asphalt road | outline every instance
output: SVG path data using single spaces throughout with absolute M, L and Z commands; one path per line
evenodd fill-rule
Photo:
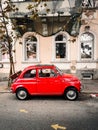
M 87 95 L 83 95 L 76 101 L 69 101 L 65 100 L 61 97 L 33 97 L 26 101 L 20 101 L 16 99 L 15 95 L 14 95 L 10 93 L 0 93 L 0 130 L 98 130 L 98 98 L 92 98 Z

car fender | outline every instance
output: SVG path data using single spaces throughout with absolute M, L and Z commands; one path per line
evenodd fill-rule
M 73 86 L 67 86 L 64 91 L 65 94 L 65 91 L 71 88 L 77 89 L 75 90 L 78 92 L 79 92 L 77 88 Z
M 27 88 L 26 88 L 22 85 L 18 85 L 16 88 L 15 92 L 19 89 L 23 88 L 24 89 L 28 92 Z

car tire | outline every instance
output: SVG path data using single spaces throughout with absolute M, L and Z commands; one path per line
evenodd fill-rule
M 78 91 L 74 88 L 69 88 L 65 91 L 64 96 L 65 98 L 71 101 L 73 101 L 77 99 L 78 97 Z
M 20 89 L 17 89 L 16 93 L 16 97 L 20 100 L 26 100 L 28 97 L 28 91 L 27 93 L 26 89 L 22 88 L 18 88 Z

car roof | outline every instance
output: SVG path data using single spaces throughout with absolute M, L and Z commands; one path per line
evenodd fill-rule
M 40 68 L 46 68 L 47 67 L 52 68 L 56 66 L 49 64 L 37 64 L 39 65 L 34 65 L 26 67 L 24 70 L 32 69 L 35 68 L 35 69 Z

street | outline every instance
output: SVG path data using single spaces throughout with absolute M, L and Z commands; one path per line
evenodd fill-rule
M 98 98 L 92 98 L 88 95 L 81 95 L 79 99 L 76 101 L 68 101 L 63 99 L 63 97 L 32 97 L 28 100 L 24 101 L 20 101 L 16 99 L 15 95 L 14 95 L 10 93 L 0 93 L 0 130 L 61 130 L 98 130 Z

